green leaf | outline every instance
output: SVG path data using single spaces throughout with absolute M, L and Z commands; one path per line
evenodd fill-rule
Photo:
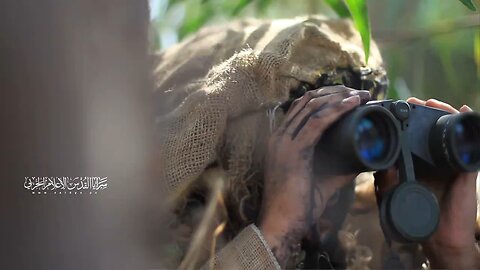
M 474 41 L 474 58 L 477 68 L 477 75 L 479 79 L 480 77 L 480 30 L 477 30 L 475 34 Z
M 262 14 L 264 14 L 266 12 L 267 8 L 271 3 L 271 0 L 258 0 L 257 3 L 256 8 L 257 6 L 258 11 Z
M 476 11 L 476 8 L 472 1 L 473 0 L 458 0 L 460 1 L 469 9 L 473 11 Z
M 189 34 L 195 32 L 208 21 L 209 16 L 206 12 L 202 12 L 199 16 L 195 17 L 185 20 L 179 30 L 179 38 L 182 39 Z
M 355 25 L 361 36 L 365 55 L 365 62 L 368 63 L 369 54 L 370 46 L 371 32 L 370 27 L 367 7 L 366 0 L 345 0 Z
M 198 1 L 187 1 L 185 18 L 183 22 L 178 31 L 179 37 L 181 40 L 189 34 L 195 32 L 205 24 L 214 14 L 214 10 L 210 4 L 212 2 L 201 3 Z
M 231 14 L 232 16 L 236 16 L 241 11 L 249 4 L 254 0 L 239 0 L 233 10 Z
M 328 5 L 335 11 L 338 16 L 342 18 L 346 18 L 351 17 L 350 10 L 349 12 L 348 8 L 343 0 L 325 0 Z
M 158 51 L 161 49 L 161 37 L 159 32 L 157 28 L 154 27 L 156 26 L 151 25 L 149 28 L 149 33 L 150 43 L 151 49 L 153 52 Z

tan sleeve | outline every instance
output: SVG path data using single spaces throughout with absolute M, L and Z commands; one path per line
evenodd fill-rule
M 211 266 L 214 269 L 244 269 L 248 270 L 273 269 L 281 269 L 278 263 L 266 241 L 264 239 L 259 229 L 253 224 L 251 224 L 242 231 L 230 242 L 216 254 L 212 261 L 208 264 L 204 266 L 204 269 L 210 269 Z

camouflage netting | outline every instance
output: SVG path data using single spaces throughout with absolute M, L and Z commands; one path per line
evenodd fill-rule
M 164 133 L 165 178 L 170 191 L 174 191 L 198 178 L 208 165 L 216 163 L 226 169 L 230 178 L 244 178 L 249 174 L 249 169 L 262 160 L 262 152 L 254 149 L 269 131 L 269 124 L 266 112 L 289 98 L 289 92 L 303 82 L 314 84 L 320 75 L 336 68 L 357 68 L 366 67 L 361 39 L 350 21 L 326 19 L 321 17 L 310 17 L 293 19 L 269 21 L 251 20 L 233 23 L 226 26 L 212 27 L 202 30 L 195 36 L 164 52 L 155 73 L 157 80 L 157 88 L 165 105 L 164 112 L 169 112 L 158 119 Z M 385 74 L 379 50 L 373 42 L 371 47 L 368 67 L 374 71 L 372 76 L 381 76 Z
M 229 226 L 235 226 L 235 220 L 243 220 L 238 228 L 233 228 L 234 234 L 254 219 L 255 213 L 249 216 L 248 206 L 244 199 L 254 193 L 259 195 L 261 188 L 265 140 L 269 137 L 271 123 L 282 121 L 283 111 L 273 109 L 290 98 L 293 90 L 298 88 L 301 83 L 315 84 L 322 74 L 327 74 L 339 68 L 350 69 L 370 68 L 369 79 L 373 80 L 386 76 L 379 51 L 375 43 L 371 43 L 368 66 L 364 60 L 364 54 L 360 36 L 350 21 L 338 19 L 327 19 L 319 16 L 269 21 L 249 20 L 206 28 L 179 44 L 159 54 L 159 64 L 155 72 L 158 100 L 162 104 L 157 121 L 161 134 L 164 179 L 167 189 L 173 194 L 184 194 L 211 166 L 225 171 L 226 205 L 240 208 L 240 213 L 228 212 Z

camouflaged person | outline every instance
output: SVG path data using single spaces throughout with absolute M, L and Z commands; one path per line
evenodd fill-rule
M 327 128 L 344 114 L 371 99 L 384 98 L 387 79 L 381 56 L 376 45 L 372 42 L 368 65 L 365 61 L 361 40 L 351 21 L 313 16 L 291 19 L 265 20 L 247 20 L 203 29 L 193 36 L 158 55 L 158 64 L 155 71 L 158 107 L 158 128 L 162 146 L 161 163 L 165 187 L 173 198 L 171 207 L 177 217 L 172 224 L 174 244 L 172 265 L 185 269 L 208 267 L 223 269 L 269 269 L 305 267 L 305 248 L 311 239 L 330 239 L 325 261 L 328 267 L 367 269 L 370 257 L 344 241 L 339 241 L 341 227 L 352 200 L 353 181 L 356 175 L 342 175 L 319 180 L 313 171 L 312 164 L 313 148 Z M 445 217 L 440 224 L 439 231 L 424 247 L 434 265 L 449 266 L 438 254 L 462 251 L 469 256 L 461 262 L 471 267 L 475 242 L 468 243 L 462 232 L 454 233 L 465 241 L 448 242 L 451 223 Z M 476 197 L 466 188 L 476 181 L 462 181 L 475 176 L 465 174 L 455 181 L 467 195 L 456 199 L 469 210 Z M 394 170 L 378 174 L 378 198 L 397 180 Z M 429 100 L 426 105 L 455 110 L 446 104 Z M 467 235 L 472 229 L 457 219 L 455 226 L 462 227 Z M 468 221 L 471 213 L 467 211 L 463 214 Z M 420 99 L 410 101 L 425 104 Z

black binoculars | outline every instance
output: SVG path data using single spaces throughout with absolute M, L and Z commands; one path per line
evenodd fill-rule
M 327 130 L 318 144 L 316 154 L 316 167 L 321 168 L 321 173 L 334 175 L 359 172 L 383 170 L 391 167 L 398 160 L 402 149 L 409 151 L 412 157 L 416 177 L 420 178 L 428 174 L 452 175 L 459 172 L 476 171 L 480 169 L 480 114 L 473 112 L 453 114 L 442 110 L 401 101 L 386 100 L 382 101 L 372 101 L 355 109 L 338 121 Z
M 314 169 L 321 175 L 335 175 L 384 170 L 396 165 L 399 171 L 400 184 L 382 199 L 380 206 L 380 219 L 383 231 L 387 237 L 400 242 L 418 242 L 427 239 L 436 229 L 440 214 L 438 203 L 434 194 L 416 180 L 425 177 L 442 179 L 463 172 L 471 172 L 480 170 L 480 114 L 473 112 L 453 114 L 445 111 L 402 101 L 384 100 L 380 101 L 372 101 L 351 111 L 329 128 L 322 137 L 315 150 Z

